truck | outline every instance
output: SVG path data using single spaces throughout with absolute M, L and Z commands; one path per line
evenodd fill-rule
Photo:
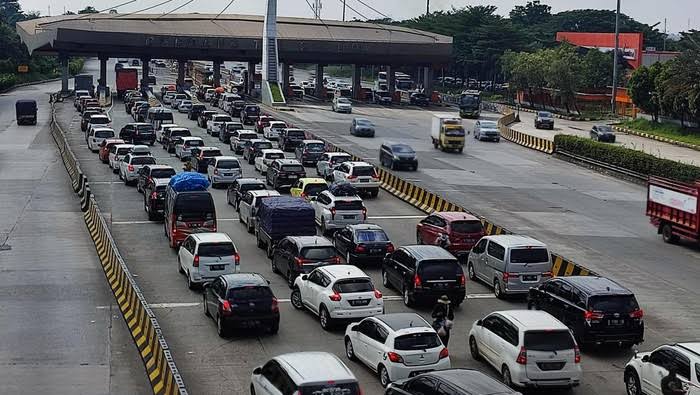
M 305 199 L 285 196 L 279 197 L 272 197 L 261 200 L 260 205 L 256 212 L 255 229 L 255 233 L 258 247 L 266 250 L 268 258 L 271 258 L 275 247 L 278 242 L 285 237 L 290 236 L 316 236 L 315 210 Z
M 465 131 L 460 117 L 456 117 L 451 114 L 433 114 L 431 129 L 431 140 L 434 147 L 445 152 L 452 151 L 463 152 L 465 144 Z
M 659 177 L 650 177 L 647 183 L 648 189 L 646 211 L 646 215 L 650 217 L 651 224 L 657 228 L 657 232 L 662 235 L 663 240 L 668 243 L 676 243 L 682 238 L 700 243 L 700 179 L 692 183 L 684 183 Z
M 90 95 L 94 97 L 95 92 L 94 91 L 93 76 L 90 74 L 80 74 L 74 76 L 74 91 L 83 90 L 89 91 Z
M 17 100 L 15 105 L 16 109 L 16 121 L 18 125 L 25 124 L 36 125 L 37 121 L 37 102 L 34 100 Z
M 116 81 L 117 97 L 122 100 L 124 93 L 128 90 L 133 90 L 138 89 L 138 70 L 139 69 L 135 68 L 124 67 L 116 71 Z
M 459 103 L 460 117 L 465 118 L 471 118 L 478 119 L 480 115 L 481 103 L 481 92 L 477 90 L 466 90 L 461 93 Z

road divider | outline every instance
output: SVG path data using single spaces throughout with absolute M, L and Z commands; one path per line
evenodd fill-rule
M 89 183 L 67 141 L 64 133 L 56 121 L 54 104 L 52 100 L 52 116 L 50 126 L 50 132 L 59 149 L 63 163 L 71 179 L 73 189 L 81 199 L 81 208 L 88 231 L 94 243 L 102 267 L 125 322 L 128 327 L 143 362 L 154 394 L 159 395 L 186 395 L 187 391 L 156 318 L 119 252 L 109 229 L 91 192 Z

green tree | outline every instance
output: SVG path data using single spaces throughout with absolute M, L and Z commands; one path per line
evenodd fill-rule
M 530 1 L 524 6 L 516 5 L 509 13 L 510 20 L 514 23 L 523 26 L 534 25 L 548 22 L 552 15 L 551 12 L 551 6 L 542 3 L 538 0 Z
M 94 8 L 96 7 L 91 6 L 87 6 L 83 9 L 78 11 L 78 14 L 91 14 L 98 13 L 98 10 Z
M 586 52 L 582 59 L 583 65 L 581 72 L 582 74 L 582 86 L 586 88 L 597 89 L 602 89 L 612 85 L 612 81 L 613 63 L 614 61 L 612 52 L 606 53 L 599 51 L 596 49 L 592 49 L 586 51 Z
M 654 120 L 658 120 L 659 114 L 661 110 L 659 100 L 659 92 L 656 83 L 664 67 L 660 62 L 648 67 L 643 66 L 634 71 L 631 76 L 628 85 L 629 94 L 634 104 L 646 113 L 651 114 Z

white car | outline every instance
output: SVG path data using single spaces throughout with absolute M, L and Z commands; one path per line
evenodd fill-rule
M 143 166 L 156 164 L 156 159 L 150 155 L 140 156 L 129 153 L 119 162 L 119 178 L 124 181 L 125 186 L 137 181 L 139 175 L 139 171 Z
M 351 225 L 364 223 L 367 217 L 367 211 L 360 196 L 335 196 L 331 191 L 325 190 L 318 194 L 318 196 L 310 202 L 315 211 L 315 217 L 316 223 L 320 226 L 322 234 L 327 234 L 331 230 L 343 228 L 347 225 Z
M 475 124 L 474 132 L 473 134 L 474 138 L 480 141 L 487 140 L 491 140 L 496 142 L 500 142 L 500 132 L 498 128 L 497 122 L 493 121 L 484 121 L 478 120 Z
M 207 133 L 213 136 L 218 136 L 221 128 L 221 124 L 228 122 L 232 122 L 231 116 L 224 114 L 216 114 L 211 117 L 211 119 L 207 121 Z
M 181 161 L 185 161 L 187 159 L 191 157 L 191 149 L 194 147 L 202 147 L 205 145 L 203 139 L 199 137 L 181 137 L 181 142 L 175 145 L 175 154 Z
M 100 149 L 100 144 L 106 139 L 109 138 L 113 138 L 115 135 L 114 130 L 110 128 L 95 127 L 90 130 L 88 134 L 88 147 L 91 151 L 96 152 Z
M 176 94 L 176 92 L 168 92 L 163 95 L 162 100 L 164 104 L 171 104 L 172 101 Z
M 380 182 L 378 174 L 372 165 L 366 162 L 347 161 L 337 166 L 333 171 L 333 181 L 346 181 L 352 184 L 358 191 L 367 193 L 372 197 L 376 197 L 378 194 L 380 186 Z
M 267 169 L 274 160 L 284 158 L 284 152 L 278 149 L 265 149 L 261 151 L 261 156 L 257 156 L 255 159 L 255 169 L 265 176 Z
M 127 155 L 134 146 L 133 144 L 118 144 L 111 147 L 108 158 L 109 162 L 109 166 L 115 174 L 119 172 L 119 163 L 125 155 Z
M 215 89 L 208 89 L 205 91 L 204 100 L 209 103 L 214 96 L 216 92 Z
M 332 111 L 337 112 L 345 112 L 349 114 L 352 113 L 352 103 L 348 98 L 341 97 L 333 99 L 332 104 Z
M 255 213 L 260 204 L 260 201 L 265 198 L 273 196 L 280 196 L 279 191 L 269 190 L 252 190 L 254 191 L 249 191 L 244 194 L 239 204 L 239 221 L 245 225 L 248 233 L 253 233 L 254 227 L 255 226 L 254 221 Z
M 172 128 L 179 128 L 180 126 L 176 124 L 161 124 L 159 129 L 157 130 L 156 131 L 156 141 L 160 142 L 161 144 L 163 141 L 163 136 L 166 131 Z
M 347 326 L 344 338 L 346 355 L 351 360 L 359 360 L 373 370 L 377 372 L 382 386 L 386 387 L 393 381 L 410 377 L 414 375 L 428 371 L 450 369 L 451 365 L 448 349 L 444 346 L 437 333 L 427 321 L 419 315 L 414 313 L 393 313 L 366 318 L 358 323 L 353 323 Z
M 282 130 L 287 128 L 287 124 L 282 121 L 270 121 L 268 126 L 263 127 L 263 134 L 264 138 L 271 140 L 278 140 L 279 135 Z
M 474 360 L 482 359 L 498 371 L 504 384 L 513 387 L 558 387 L 569 388 L 579 385 L 582 375 L 580 351 L 568 327 L 547 312 L 534 310 L 509 310 L 494 312 L 475 322 L 469 333 L 469 349 Z
M 221 275 L 236 273 L 240 272 L 240 256 L 231 238 L 226 233 L 198 233 L 190 234 L 182 243 L 178 251 L 178 271 L 186 275 L 188 287 L 192 289 L 205 282 L 213 280 Z
M 370 317 L 384 313 L 384 305 L 382 293 L 374 287 L 370 277 L 354 265 L 337 265 L 329 265 L 316 268 L 307 275 L 298 276 L 295 280 L 291 298 L 292 305 L 297 309 L 307 309 L 317 315 L 323 329 L 329 330 L 338 321 Z
M 85 135 L 87 142 L 87 137 L 92 129 L 96 127 L 104 128 L 108 128 L 112 129 L 113 127 L 112 121 L 108 115 L 102 114 L 91 115 L 86 127 Z
M 191 100 L 182 100 L 179 104 L 177 108 L 179 113 L 188 113 L 189 109 L 191 108 L 193 104 Z
M 316 165 L 317 175 L 325 179 L 329 177 L 332 173 L 335 167 L 342 163 L 353 160 L 352 159 L 351 155 L 341 152 L 326 152 L 321 156 Z
M 230 139 L 230 148 L 234 153 L 238 154 L 242 154 L 244 151 L 244 146 L 245 142 L 249 140 L 253 140 L 258 138 L 258 134 L 256 132 L 249 130 L 237 130 L 231 134 Z
M 214 188 L 221 184 L 230 184 L 242 176 L 242 169 L 238 158 L 233 156 L 218 156 L 211 159 L 207 167 L 207 175 L 212 187 Z
M 626 364 L 624 376 L 627 395 L 662 395 L 661 379 L 667 375 L 669 367 L 675 367 L 677 376 L 687 386 L 689 395 L 700 395 L 700 342 L 691 342 L 662 345 L 650 352 L 636 353 L 634 357 Z
M 184 100 L 189 100 L 189 98 L 186 94 L 182 93 L 177 93 L 172 97 L 171 102 L 171 108 L 176 109 L 179 107 L 180 103 Z

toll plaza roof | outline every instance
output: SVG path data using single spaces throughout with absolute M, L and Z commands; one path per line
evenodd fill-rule
M 17 31 L 30 52 L 53 54 L 60 53 L 76 56 L 93 56 L 102 54 L 112 57 L 168 58 L 195 60 L 261 61 L 264 16 L 193 14 L 101 14 L 67 15 L 40 18 L 17 23 Z M 440 64 L 448 62 L 452 51 L 452 37 L 402 27 L 361 22 L 346 22 L 300 18 L 278 17 L 277 22 L 279 62 L 337 64 L 347 63 L 372 64 L 420 65 Z

